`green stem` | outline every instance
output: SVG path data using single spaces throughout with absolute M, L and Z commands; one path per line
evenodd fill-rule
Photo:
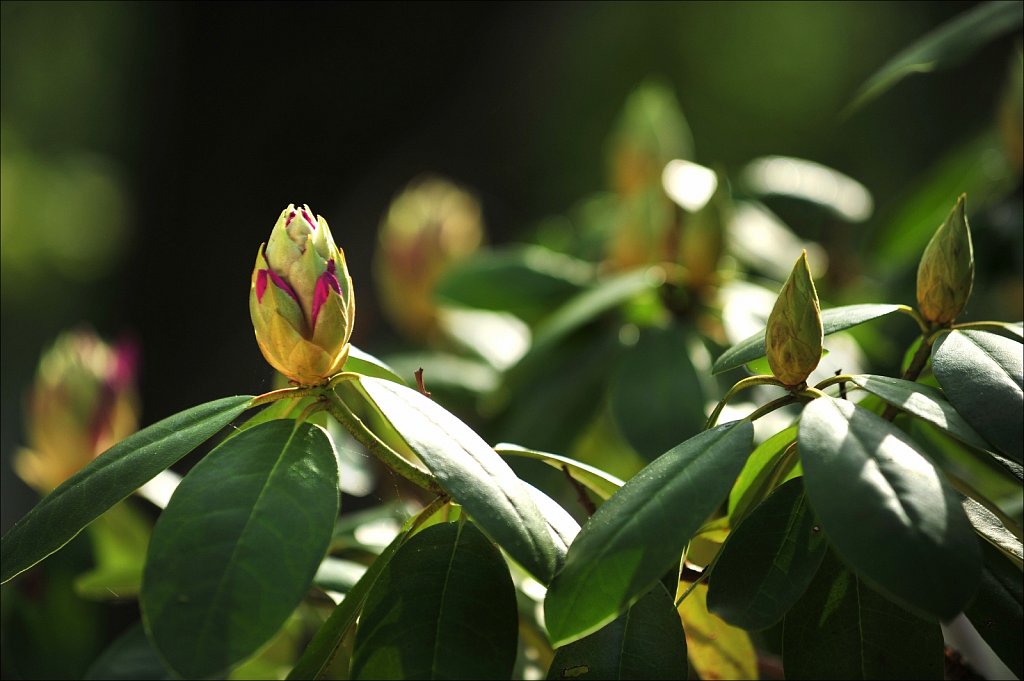
M 428 491 L 441 495 L 447 494 L 433 475 L 417 467 L 396 452 L 368 428 L 351 410 L 334 391 L 322 391 L 321 393 L 326 402 L 328 411 L 344 426 L 347 431 L 369 451 L 391 469 L 414 484 Z
M 919 347 L 906 371 L 903 374 L 901 378 L 908 381 L 916 381 L 927 364 L 930 357 L 931 348 L 942 329 L 937 330 L 931 329 L 922 334 Z M 889 421 L 893 420 L 899 411 L 897 407 L 891 404 L 886 407 L 882 414 L 882 418 Z
M 819 389 L 815 387 L 815 388 L 808 387 L 796 393 L 798 396 L 812 398 L 810 399 L 815 399 L 828 396 Z
M 813 388 L 820 391 L 835 384 L 840 383 L 852 382 L 854 377 L 850 375 L 841 374 L 827 378 L 818 383 Z
M 747 388 L 759 385 L 773 385 L 785 388 L 784 384 L 773 376 L 769 375 L 755 375 L 743 379 L 734 384 L 729 391 L 716 406 L 705 425 L 705 430 L 712 428 L 716 423 L 724 408 L 730 399 L 743 390 Z
M 248 408 L 252 408 L 284 399 L 293 398 L 299 398 L 309 396 L 319 396 L 322 391 L 322 387 L 316 386 L 314 387 L 295 387 L 276 390 L 269 392 L 253 398 L 249 403 Z
M 903 305 L 899 305 L 896 310 L 912 317 L 918 325 L 923 335 L 927 335 L 930 332 L 931 328 L 930 324 L 923 318 L 917 310 L 909 306 Z
M 991 321 L 976 321 L 952 325 L 951 329 L 977 329 L 997 331 L 1005 333 L 1009 330 L 1005 322 Z
M 765 404 L 746 417 L 749 420 L 754 421 L 763 416 L 782 407 L 786 406 L 795 402 L 799 401 L 799 397 L 790 394 L 783 396 Z

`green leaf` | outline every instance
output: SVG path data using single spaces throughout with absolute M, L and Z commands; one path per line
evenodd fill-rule
M 1024 616 L 1024 587 L 1022 587 L 1021 570 L 992 546 L 983 546 L 984 564 L 981 581 L 977 594 L 972 602 L 965 610 L 965 614 L 980 634 L 993 650 L 1018 678 L 1022 678 L 1021 631 L 1021 623 Z
M 6 582 L 61 548 L 91 522 L 161 472 L 179 460 L 230 422 L 246 409 L 251 396 L 235 396 L 207 403 L 176 414 L 133 434 L 112 447 L 81 469 L 48 495 L 13 526 L 0 542 L 0 583 Z
M 916 73 L 927 73 L 956 65 L 993 40 L 1020 27 L 1022 22 L 1021 3 L 1013 1 L 998 1 L 984 3 L 952 19 L 916 41 L 892 58 L 863 84 L 849 108 L 855 109 L 874 99 L 907 76 Z
M 889 422 L 847 401 L 825 397 L 814 400 L 803 409 L 798 438 L 807 497 L 834 547 L 848 564 L 882 590 L 930 616 L 949 620 L 961 611 L 974 592 L 980 575 L 979 543 L 955 493 L 948 486 L 941 472 L 919 453 L 911 439 Z
M 113 507 L 91 524 L 86 531 L 92 541 L 96 568 L 75 578 L 75 591 L 86 598 L 103 599 L 135 598 L 141 585 L 146 550 L 152 529 L 150 521 L 126 501 Z
M 646 459 L 651 460 L 675 445 L 700 432 L 706 419 L 705 398 L 699 378 L 687 351 L 689 333 L 678 324 L 664 328 L 651 327 L 641 329 L 638 342 L 624 353 L 610 385 L 611 410 L 620 431 L 628 442 Z
M 640 599 L 624 614 L 591 635 L 556 650 L 547 675 L 547 679 L 687 679 L 686 641 L 681 622 L 671 597 L 663 585 L 657 583 L 653 589 Z
M 343 368 L 344 370 L 378 378 L 389 380 L 406 386 L 406 382 L 389 365 L 374 356 L 367 353 L 350 344 L 348 358 Z
M 534 323 L 576 293 L 592 279 L 595 270 L 591 264 L 539 246 L 524 246 L 499 251 L 483 252 L 456 265 L 446 273 L 434 289 L 434 295 L 439 301 L 468 307 L 508 312 L 529 323 Z
M 991 448 L 988 444 L 946 399 L 941 391 L 928 385 L 885 376 L 867 375 L 852 376 L 852 382 L 889 403 L 942 429 L 966 444 L 985 450 Z
M 545 604 L 546 622 L 552 643 L 557 647 L 578 640 L 602 627 L 627 609 L 670 569 L 677 565 L 682 550 L 707 517 L 724 499 L 751 448 L 753 429 L 751 422 L 744 420 L 719 426 L 688 440 L 662 455 L 632 478 L 589 519 L 570 548 L 564 567 L 549 588 Z
M 399 548 L 407 538 L 410 524 L 407 525 L 378 556 L 318 630 L 287 678 L 291 680 L 300 679 L 318 679 L 328 669 L 345 634 L 356 621 L 367 596 L 381 574 Z
M 364 378 L 359 381 L 366 394 L 382 415 L 398 432 L 456 502 L 462 505 L 483 530 L 542 583 L 549 583 L 559 564 L 559 552 L 553 543 L 546 525 L 529 492 L 502 458 L 464 423 L 440 406 L 416 391 L 380 379 Z
M 120 635 L 95 661 L 84 676 L 86 680 L 142 681 L 150 680 L 155 681 L 171 680 L 177 677 L 168 670 L 146 635 L 143 625 L 139 622 Z
M 758 656 L 748 633 L 742 629 L 732 626 L 708 611 L 706 600 L 708 588 L 704 583 L 693 584 L 686 581 L 680 581 L 677 588 L 677 601 L 687 589 L 693 588 L 678 607 L 686 636 L 688 654 L 692 670 L 697 677 L 707 679 L 758 679 Z
M 543 461 L 555 468 L 561 470 L 565 467 L 569 468 L 571 476 L 603 499 L 607 499 L 619 489 L 624 484 L 622 480 L 600 469 L 568 457 L 556 454 L 536 451 L 508 443 L 501 443 L 493 447 L 497 453 L 504 456 L 519 456 Z
M 514 587 L 508 567 L 499 551 L 471 521 L 430 526 L 404 543 L 382 572 L 369 593 L 357 629 L 351 669 L 353 679 L 509 679 L 516 657 L 518 616 Z
M 962 501 L 965 512 L 969 520 L 977 533 L 987 540 L 987 542 L 1005 554 L 1015 562 L 1018 568 L 1024 567 L 1024 545 L 1019 537 L 1009 530 L 994 513 L 977 501 L 969 497 L 964 497 Z
M 328 435 L 318 426 L 285 419 L 258 425 L 221 444 L 187 474 L 156 524 L 148 553 L 140 605 L 151 640 L 172 668 L 187 678 L 201 678 L 218 674 L 254 653 L 277 632 L 303 598 L 326 551 L 338 510 L 338 467 Z
M 943 639 L 939 624 L 924 621 L 873 591 L 829 551 L 823 560 L 814 579 L 803 596 L 786 616 L 783 634 L 783 663 L 787 679 L 943 679 Z
M 730 493 L 728 503 L 728 516 L 735 527 L 754 506 L 769 495 L 774 487 L 783 479 L 787 471 L 779 469 L 786 463 L 782 458 L 789 446 L 797 439 L 797 426 L 793 425 L 773 435 L 757 446 L 748 458 Z
M 794 479 L 782 485 L 748 515 L 732 532 L 721 550 L 710 577 L 707 603 L 709 610 L 731 624 L 749 630 L 765 629 L 778 622 L 800 597 L 816 573 L 827 545 L 804 496 L 802 480 Z
M 1024 430 L 1021 416 L 1024 411 L 1024 350 L 1019 342 L 987 332 L 954 330 L 937 341 L 932 349 L 932 370 L 949 400 L 960 414 L 987 440 L 1001 452 L 1018 463 L 1024 463 Z
M 821 311 L 821 319 L 824 336 L 891 314 L 905 306 L 895 304 L 860 304 L 833 308 Z M 764 330 L 732 346 L 715 361 L 711 371 L 716 374 L 739 367 L 747 363 L 765 356 L 766 352 Z

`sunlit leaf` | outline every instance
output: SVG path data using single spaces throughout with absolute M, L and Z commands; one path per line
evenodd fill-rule
M 976 531 L 992 545 L 1004 553 L 1017 564 L 1018 568 L 1024 567 L 1024 546 L 1021 539 L 1007 528 L 996 515 L 979 502 L 969 497 L 965 497 L 962 501 L 967 517 Z
M 860 304 L 833 308 L 821 311 L 821 318 L 824 336 L 891 314 L 899 309 L 901 305 L 889 304 Z M 766 352 L 764 330 L 745 339 L 727 350 L 715 362 L 712 369 L 715 374 L 739 367 L 751 361 L 764 357 Z
M 932 348 L 932 369 L 946 396 L 956 409 L 987 440 L 1001 452 L 1018 463 L 1024 462 L 1024 430 L 1021 426 L 1021 415 L 1024 411 L 1024 348 L 1019 342 L 987 332 L 966 330 L 951 332 L 938 340 Z
M 81 469 L 47 496 L 13 526 L 0 543 L 2 547 L 0 582 L 5 582 L 55 552 L 103 513 L 212 436 L 246 409 L 251 396 L 235 396 L 207 403 L 176 414 L 135 433 L 112 447 Z
M 621 616 L 589 636 L 557 649 L 547 675 L 547 679 L 686 679 L 688 666 L 685 635 L 671 597 L 663 585 L 657 585 Z
M 956 495 L 945 481 L 941 472 L 921 454 L 907 435 L 880 417 L 846 401 L 825 397 L 814 400 L 804 408 L 800 423 L 798 441 L 807 496 L 828 537 L 842 558 L 867 580 L 921 612 L 937 618 L 950 619 L 960 612 L 975 590 L 980 572 L 978 541 Z
M 783 639 L 783 662 L 787 679 L 943 679 L 943 639 L 939 625 L 922 620 L 872 590 L 829 551 L 824 558 L 814 579 L 802 597 L 785 617 Z
M 764 629 L 778 622 L 799 598 L 815 574 L 827 546 L 823 536 L 805 499 L 802 480 L 793 480 L 780 487 L 751 512 L 731 533 L 720 554 L 710 577 L 707 603 L 709 610 L 733 625 L 749 630 Z
M 753 426 L 745 420 L 719 426 L 686 441 L 661 456 L 632 478 L 589 519 L 571 547 L 563 569 L 551 584 L 545 603 L 546 622 L 551 641 L 557 647 L 582 638 L 613 620 L 645 593 L 664 574 L 676 565 L 685 545 L 709 515 L 724 499 L 751 448 Z
M 603 499 L 607 499 L 624 484 L 622 480 L 598 468 L 562 455 L 536 451 L 507 443 L 500 443 L 493 448 L 503 456 L 519 456 L 543 461 L 556 468 L 561 470 L 563 466 L 568 467 L 573 478 L 577 480 Z
M 788 447 L 797 439 L 797 426 L 793 425 L 771 436 L 755 448 L 746 462 L 730 492 L 728 504 L 728 514 L 734 525 L 738 525 L 748 512 L 770 493 L 774 484 L 778 484 L 784 474 L 778 467 L 783 464 L 782 458 Z
M 359 373 L 363 375 L 390 380 L 406 386 L 407 381 L 400 376 L 389 366 L 385 362 L 350 344 L 348 358 L 343 368 L 344 370 Z
M 732 626 L 708 611 L 707 602 L 708 586 L 702 583 L 695 586 L 677 608 L 684 627 L 690 664 L 694 672 L 702 679 L 758 679 L 757 653 L 748 633 L 740 628 Z M 677 591 L 677 598 L 693 584 L 680 581 Z
M 438 524 L 427 528 L 404 543 L 383 570 L 368 594 L 357 630 L 352 662 L 353 679 L 475 679 L 510 678 L 515 659 L 517 640 L 517 610 L 514 588 L 508 567 L 497 548 L 470 522 Z
M 148 553 L 141 597 L 142 614 L 154 644 L 173 669 L 188 678 L 201 678 L 220 673 L 249 656 L 274 635 L 303 598 L 326 551 L 338 510 L 338 467 L 329 439 L 321 427 L 280 419 L 252 428 L 221 444 L 187 474 L 155 526 Z

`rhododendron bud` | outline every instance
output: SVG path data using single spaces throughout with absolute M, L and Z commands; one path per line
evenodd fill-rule
M 63 333 L 41 358 L 34 383 L 28 398 L 27 423 L 29 446 L 18 453 L 14 463 L 15 472 L 28 484 L 45 495 L 111 446 L 134 432 L 138 423 L 138 401 L 135 386 L 136 349 L 133 343 L 123 342 L 112 348 L 87 329 Z
M 823 345 L 823 329 L 818 298 L 810 272 L 805 250 L 798 260 L 783 287 L 767 322 L 765 341 L 768 361 L 774 376 L 788 386 L 797 386 L 803 383 L 820 362 Z
M 936 324 L 947 324 L 955 320 L 965 307 L 972 289 L 974 270 L 973 249 L 969 227 L 964 210 L 965 195 L 961 195 L 952 211 L 930 240 L 922 256 L 917 273 L 917 297 L 919 309 L 925 319 Z
M 478 249 L 485 238 L 480 204 L 472 195 L 448 181 L 438 178 L 428 178 L 412 184 L 393 200 L 381 224 L 379 234 L 379 247 L 375 258 L 374 267 L 382 308 L 394 324 L 411 339 L 422 341 L 435 331 L 438 322 L 433 293 L 438 282 L 455 264 L 467 258 Z
M 274 227 L 268 242 L 260 246 L 251 280 L 249 304 L 257 341 L 264 356 L 272 366 L 290 379 L 302 385 L 316 385 L 339 372 L 347 359 L 355 312 L 352 284 L 343 251 L 336 246 L 326 221 L 312 212 L 308 206 L 296 207 L 290 204 L 282 213 Z

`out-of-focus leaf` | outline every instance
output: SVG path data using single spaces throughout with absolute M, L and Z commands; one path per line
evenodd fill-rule
M 785 617 L 783 639 L 783 663 L 787 679 L 943 679 L 943 639 L 939 624 L 924 621 L 878 594 L 843 565 L 830 550 L 823 560 L 814 579 L 802 597 Z
M 1021 622 L 1024 615 L 1024 593 L 1020 566 L 1013 563 L 992 546 L 986 545 L 982 548 L 984 560 L 981 582 L 977 594 L 965 610 L 966 616 L 993 650 L 1018 678 L 1022 678 L 1021 629 Z
M 89 669 L 84 678 L 88 680 L 146 681 L 163 681 L 177 678 L 164 664 L 147 637 L 141 621 L 121 634 L 96 660 Z
M 821 311 L 821 318 L 824 336 L 891 314 L 903 306 L 893 304 L 860 304 L 833 308 Z M 717 359 L 712 367 L 713 373 L 721 373 L 765 356 L 766 351 L 764 333 L 762 331 L 747 338 L 730 348 Z
M 390 380 L 403 385 L 408 383 L 383 361 L 350 344 L 349 349 L 349 356 L 343 368 L 344 370 L 358 373 L 363 375 Z
M 980 574 L 978 541 L 956 495 L 946 483 L 943 475 L 918 450 L 911 439 L 891 423 L 845 400 L 822 397 L 805 406 L 801 417 L 798 440 L 807 496 L 830 541 L 844 560 L 865 578 L 912 607 L 935 618 L 950 619 L 960 612 L 975 590 Z
M 832 168 L 804 159 L 779 156 L 769 156 L 752 160 L 742 171 L 741 180 L 754 192 L 761 195 L 774 195 L 794 197 L 820 205 L 847 222 L 862 222 L 871 216 L 873 208 L 873 200 L 870 193 L 862 184 Z
M 880 220 L 881 228 L 872 237 L 872 251 L 875 261 L 881 266 L 895 270 L 910 267 L 916 263 L 932 235 L 948 214 L 951 201 L 962 193 L 966 193 L 976 214 L 1009 193 L 1016 184 L 1016 173 L 1007 158 L 1004 143 L 996 130 L 990 129 L 966 141 L 937 162 L 928 173 L 923 175 L 902 203 Z
M 508 313 L 468 308 L 443 307 L 438 309 L 438 324 L 448 339 L 463 350 L 484 360 L 495 369 L 503 371 L 518 362 L 529 349 L 531 336 L 529 327 L 522 320 Z
M 673 325 L 666 328 L 642 328 L 638 342 L 624 352 L 610 385 L 612 413 L 621 432 L 629 443 L 649 461 L 702 430 L 706 417 L 704 410 L 706 401 L 697 372 L 687 352 L 688 332 L 681 326 Z
M 84 597 L 97 599 L 124 598 L 137 596 L 141 583 L 146 550 L 151 532 L 150 522 L 126 502 L 121 502 L 102 515 L 86 529 L 93 543 L 96 568 L 75 579 L 75 591 Z
M 952 19 L 911 44 L 892 58 L 862 85 L 850 107 L 855 109 L 874 99 L 907 76 L 916 73 L 926 73 L 954 66 L 991 41 L 1015 29 L 1019 29 L 1023 20 L 1021 3 L 1011 0 L 999 0 L 982 4 Z
M 594 275 L 594 267 L 590 263 L 538 246 L 523 246 L 497 251 L 483 252 L 458 264 L 447 272 L 435 288 L 434 295 L 443 304 L 508 312 L 531 324 L 535 323 L 586 285 Z
M 980 449 L 990 449 L 988 444 L 946 399 L 941 391 L 928 385 L 885 376 L 860 375 L 852 377 L 852 382 L 897 407 L 929 422 L 952 435 L 963 442 Z
M 442 407 L 418 392 L 381 379 L 363 378 L 359 383 L 376 408 L 393 426 L 449 493 L 483 529 L 517 561 L 543 583 L 549 583 L 559 565 L 559 554 L 552 542 L 547 526 L 528 491 L 511 469 L 480 437 L 461 421 Z
M 564 567 L 550 586 L 545 604 L 546 622 L 551 641 L 557 647 L 582 638 L 613 620 L 645 593 L 663 574 L 676 565 L 687 542 L 727 493 L 751 448 L 753 429 L 751 422 L 743 420 L 709 430 L 677 446 L 657 459 L 632 478 L 589 519 L 571 547 Z
M 687 679 L 687 660 L 686 641 L 680 619 L 675 610 L 672 598 L 663 585 L 657 583 L 654 588 L 632 606 L 626 613 L 596 632 L 580 640 L 557 649 L 547 675 L 547 679 Z
M 163 658 L 176 671 L 189 678 L 203 678 L 220 673 L 254 653 L 276 633 L 305 595 L 327 548 L 338 511 L 338 468 L 330 441 L 320 427 L 287 419 L 259 425 L 225 441 L 189 472 L 155 526 L 147 557 L 140 603 L 148 633 Z
M 389 356 L 389 361 L 393 367 L 403 375 L 409 376 L 411 380 L 415 380 L 415 372 L 419 369 L 423 369 L 423 378 L 425 386 L 428 390 L 444 396 L 453 395 L 470 403 L 478 396 L 489 393 L 498 387 L 501 373 L 491 364 L 481 359 L 448 353 L 435 352 L 418 352 Z
M 800 597 L 814 576 L 828 546 L 805 499 L 802 480 L 792 480 L 778 488 L 734 529 L 723 547 L 709 580 L 708 609 L 731 624 L 750 630 L 764 629 L 781 620 L 789 609 Z
M 728 514 L 734 526 L 738 525 L 751 509 L 770 494 L 773 486 L 781 481 L 785 472 L 778 470 L 783 455 L 791 443 L 796 442 L 797 426 L 793 425 L 768 438 L 754 449 L 739 475 L 729 495 Z
M 769 277 L 781 281 L 790 276 L 791 264 L 800 256 L 802 251 L 807 251 L 812 276 L 821 277 L 827 269 L 828 255 L 819 244 L 801 239 L 776 215 L 761 203 L 752 201 L 736 201 L 734 207 L 733 218 L 728 224 L 728 251 L 748 267 Z
M 0 558 L 0 582 L 5 582 L 55 552 L 104 512 L 208 439 L 246 409 L 251 396 L 235 396 L 211 402 L 186 410 L 141 430 L 118 443 L 89 463 L 48 495 L 9 530 L 0 543 L 2 554 Z
M 352 662 L 353 679 L 475 679 L 510 678 L 515 659 L 517 642 L 517 610 L 514 588 L 508 567 L 499 551 L 471 522 L 436 524 L 417 534 L 400 547 L 370 590 L 358 625 Z
M 702 679 L 758 679 L 757 654 L 749 635 L 742 629 L 730 625 L 717 616 L 709 612 L 707 605 L 708 586 L 702 583 L 695 586 L 678 607 L 686 638 L 688 656 L 693 671 Z M 693 585 L 682 580 L 678 585 L 676 600 Z
M 603 499 L 607 499 L 613 494 L 625 483 L 621 480 L 602 470 L 571 458 L 556 454 L 536 451 L 507 443 L 500 443 L 494 447 L 495 451 L 504 456 L 520 456 L 543 461 L 555 468 L 561 470 L 563 466 L 568 467 L 573 478 L 578 481 Z
M 950 402 L 980 434 L 1001 452 L 1018 463 L 1024 462 L 1024 429 L 1021 424 L 1024 411 L 1024 348 L 1019 342 L 987 332 L 966 330 L 951 332 L 938 340 L 932 348 L 932 369 Z
M 367 566 L 358 562 L 327 556 L 319 565 L 313 579 L 313 583 L 320 588 L 343 594 L 348 593 L 354 585 L 358 583 L 367 570 Z

